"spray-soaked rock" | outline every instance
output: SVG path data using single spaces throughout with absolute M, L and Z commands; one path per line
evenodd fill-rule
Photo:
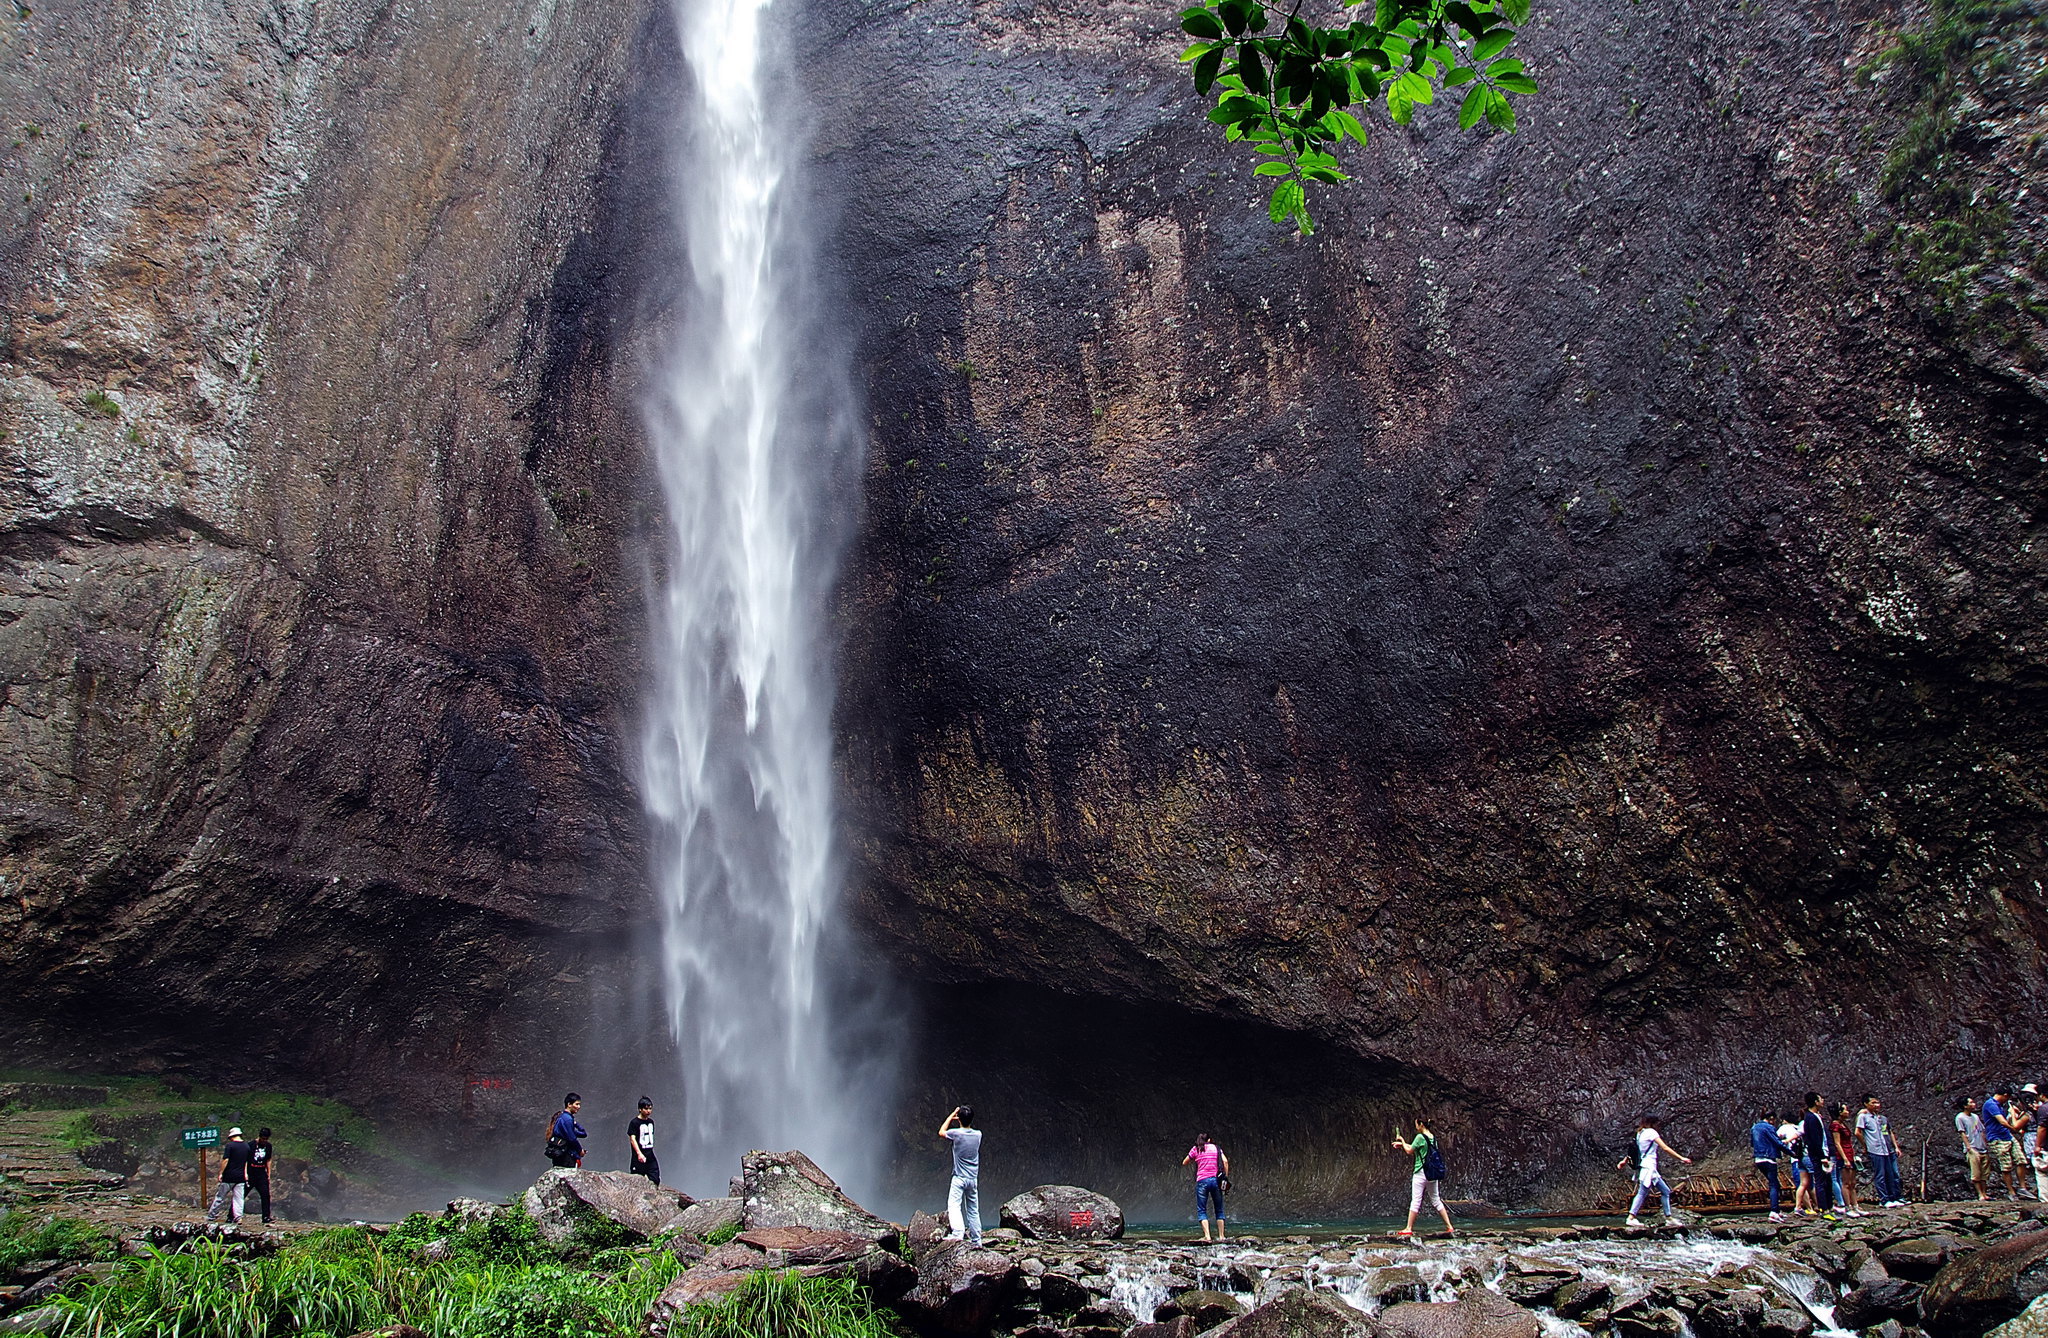
M 1297 1288 L 1209 1332 L 1204 1338 L 1383 1338 L 1385 1331 L 1374 1320 L 1327 1293 Z
M 584 1225 L 595 1220 L 605 1220 L 645 1240 L 676 1225 L 683 1212 L 694 1200 L 674 1189 L 654 1185 L 644 1177 L 624 1172 L 603 1172 L 564 1168 L 546 1171 L 523 1195 L 521 1203 L 544 1239 L 557 1248 L 570 1243 Z
M 1122 1237 L 1125 1225 L 1122 1210 L 1114 1200 L 1093 1191 L 1070 1185 L 1040 1185 L 1003 1202 L 1000 1211 L 1001 1223 L 1036 1239 L 1117 1239 Z
M 1873 1326 L 1889 1318 L 1910 1319 L 1917 1315 L 1922 1293 L 1922 1285 L 1903 1279 L 1887 1278 L 1851 1289 L 1840 1298 L 1835 1309 L 1837 1323 L 1842 1327 L 1859 1329 Z
M 1919 1305 L 1923 1325 L 1938 1338 L 1973 1338 L 2020 1315 L 2035 1299 L 2048 1292 L 2048 1231 L 2036 1230 L 1985 1248 L 1946 1264 L 1928 1285 Z
M 901 1229 L 856 1204 L 838 1185 L 801 1151 L 776 1152 L 751 1151 L 743 1159 L 742 1223 L 749 1232 L 763 1228 L 796 1226 L 852 1232 L 884 1245 L 893 1245 Z
M 1496 1293 L 1477 1286 L 1453 1302 L 1411 1302 L 1390 1307 L 1378 1317 L 1383 1329 L 1398 1338 L 1538 1338 L 1541 1328 L 1533 1314 Z

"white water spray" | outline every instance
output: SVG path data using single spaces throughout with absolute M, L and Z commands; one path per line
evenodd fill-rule
M 681 42 L 695 88 L 677 167 L 676 201 L 691 264 L 679 334 L 653 381 L 646 420 L 667 504 L 668 543 L 653 595 L 652 692 L 644 742 L 645 801 L 657 827 L 669 1012 L 681 1055 L 686 1099 L 674 1178 L 698 1192 L 718 1192 L 747 1148 L 803 1148 L 831 1173 L 860 1186 L 880 1145 L 866 1066 L 848 1062 L 834 912 L 843 873 L 834 840 L 829 602 L 852 507 L 853 417 L 843 362 L 818 335 L 802 286 L 809 258 L 790 181 L 795 152 L 772 53 L 765 0 L 674 0 Z

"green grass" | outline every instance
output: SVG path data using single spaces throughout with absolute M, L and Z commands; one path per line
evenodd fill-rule
M 447 1240 L 450 1260 L 485 1264 L 530 1265 L 552 1260 L 552 1253 L 531 1218 L 517 1207 L 484 1220 L 472 1221 L 458 1231 L 449 1233 L 440 1217 L 416 1212 L 394 1227 L 384 1239 L 385 1248 L 418 1258 L 431 1241 Z
M 557 1263 L 493 1262 L 469 1256 L 426 1264 L 362 1231 L 339 1229 L 254 1260 L 210 1240 L 181 1253 L 155 1254 L 124 1261 L 111 1280 L 83 1295 L 60 1300 L 64 1335 L 105 1338 L 147 1334 L 170 1338 L 297 1338 L 313 1334 L 343 1335 L 394 1323 L 411 1323 L 437 1338 L 629 1338 L 656 1296 L 682 1269 L 671 1253 L 656 1251 L 613 1260 L 608 1270 L 574 1270 Z
M 882 1312 L 877 1310 L 852 1280 L 803 1277 L 794 1270 L 759 1271 L 719 1302 L 692 1308 L 670 1325 L 670 1338 L 893 1338 L 902 1331 Z
M 410 1162 L 386 1146 L 373 1121 L 344 1103 L 327 1098 L 279 1091 L 234 1091 L 201 1084 L 176 1083 L 152 1077 L 81 1075 L 25 1070 L 0 1071 L 0 1082 L 105 1087 L 109 1092 L 108 1104 L 84 1112 L 66 1126 L 61 1136 L 68 1145 L 80 1150 L 117 1135 L 139 1149 L 148 1145 L 162 1151 L 178 1150 L 178 1129 L 216 1121 L 222 1129 L 239 1124 L 252 1138 L 259 1127 L 271 1127 L 278 1155 L 317 1161 L 343 1161 L 356 1152 Z
M 53 1259 L 66 1262 L 91 1262 L 113 1259 L 117 1253 L 114 1239 L 98 1227 L 72 1219 L 36 1217 L 25 1211 L 16 1210 L 0 1221 L 0 1278 L 28 1261 Z
M 742 1232 L 741 1224 L 737 1222 L 729 1222 L 710 1231 L 702 1239 L 702 1243 L 708 1247 L 716 1248 L 731 1242 Z

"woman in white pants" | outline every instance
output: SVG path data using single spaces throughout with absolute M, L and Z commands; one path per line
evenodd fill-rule
M 1412 1155 L 1411 1202 L 1405 1229 L 1395 1234 L 1400 1237 L 1413 1237 L 1416 1218 L 1423 1207 L 1426 1198 L 1443 1219 L 1446 1237 L 1456 1234 L 1440 1192 L 1440 1180 L 1430 1176 L 1426 1164 L 1435 1145 L 1434 1137 L 1421 1117 L 1414 1118 L 1415 1137 L 1407 1141 L 1396 1135 L 1393 1140 L 1393 1148 Z

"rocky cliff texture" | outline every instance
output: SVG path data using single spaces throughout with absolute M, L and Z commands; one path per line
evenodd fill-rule
M 1029 1096 L 1107 999 L 1140 1012 L 1131 1068 L 1035 1119 L 1139 1140 L 1134 1091 L 1226 1092 L 1244 1125 L 1286 1119 L 1334 1073 L 1333 1130 L 1425 1098 L 1451 1111 L 1474 1185 L 1522 1184 L 1653 1103 L 1697 1122 L 1814 1079 L 1926 1097 L 2029 1053 L 2041 973 L 2043 611 L 2037 533 L 2045 411 L 2038 348 L 2038 21 L 2008 14 L 1996 40 L 1887 63 L 1896 33 L 1934 22 L 1914 8 L 1590 3 L 1541 7 L 1527 42 L 1545 89 L 1514 138 L 1385 129 L 1309 240 L 1280 235 L 1251 204 L 1250 163 L 1205 128 L 1176 67 L 1169 5 L 815 2 L 795 36 L 873 421 L 864 540 L 848 585 L 844 750 L 865 921 L 914 976 L 969 990 L 940 1009 L 927 1069 Z M 648 912 L 632 784 L 642 497 L 633 372 L 664 321 L 663 139 L 679 74 L 658 7 L 57 4 L 0 18 L 0 291 L 3 295 L 0 962 L 13 1053 L 275 1068 L 365 1089 L 495 1065 L 541 1075 L 582 1032 L 589 981 L 630 963 Z M 226 1004 L 251 1041 L 222 1055 L 211 1013 Z M 1052 1044 L 990 1049 L 1003 1026 Z M 1980 37 L 1990 9 L 1940 13 Z
M 15 1054 L 45 1062 L 120 1059 L 299 1074 L 458 1073 L 531 1035 L 560 1036 L 584 942 L 637 921 L 640 868 L 628 730 L 639 581 L 622 556 L 636 490 L 598 484 L 613 460 L 635 468 L 631 401 L 613 395 L 611 336 L 596 312 L 632 260 L 591 251 L 617 200 L 605 182 L 640 178 L 622 122 L 664 126 L 663 88 L 634 82 L 634 50 L 665 50 L 639 10 L 562 5 L 277 3 L 12 6 L 0 21 L 0 288 L 6 363 L 0 370 L 0 751 L 0 966 L 15 1002 L 2 1025 Z

